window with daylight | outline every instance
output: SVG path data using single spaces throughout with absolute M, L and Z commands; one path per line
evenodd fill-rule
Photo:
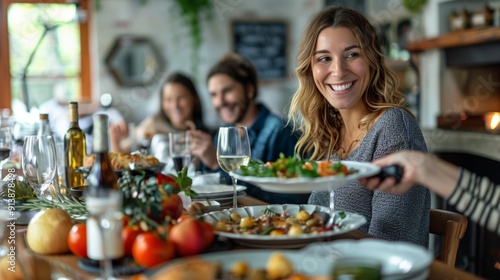
M 1 0 L 0 54 L 1 58 L 0 67 L 0 91 L 7 96 L 0 101 L 0 108 L 8 108 L 29 110 L 55 97 L 70 100 L 90 99 L 90 71 L 88 21 L 90 15 L 88 11 L 88 0 L 73 1 L 59 0 L 42 1 L 38 0 Z

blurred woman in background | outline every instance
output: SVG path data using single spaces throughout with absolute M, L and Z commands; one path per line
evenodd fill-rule
M 208 131 L 202 120 L 202 107 L 198 93 L 191 79 L 187 76 L 179 72 L 175 72 L 167 76 L 160 89 L 160 109 L 158 113 L 143 120 L 137 127 L 134 135 L 135 139 L 145 139 L 150 140 L 155 134 L 167 134 L 172 131 L 181 131 L 193 129 Z M 110 126 L 111 152 L 130 152 L 132 144 L 127 126 L 122 124 Z

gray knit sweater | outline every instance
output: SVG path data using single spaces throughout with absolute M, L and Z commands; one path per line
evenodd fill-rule
M 430 196 L 429 190 L 421 186 L 414 187 L 404 195 L 398 195 L 377 191 L 373 192 L 363 187 L 360 183 L 356 181 L 335 189 L 335 209 L 359 213 L 367 218 L 367 224 L 359 229 L 381 239 L 396 241 L 407 241 L 427 247 L 429 234 Z M 398 108 L 387 109 L 377 121 L 359 145 L 345 160 L 349 161 L 370 162 L 385 155 L 404 149 L 427 151 L 426 144 L 416 119 L 405 111 Z M 308 203 L 329 206 L 329 191 L 315 191 L 310 196 Z M 331 160 L 339 160 L 336 154 Z

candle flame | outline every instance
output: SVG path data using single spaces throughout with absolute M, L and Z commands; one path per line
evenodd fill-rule
M 491 118 L 489 125 L 491 130 L 495 130 L 498 126 L 500 122 L 500 113 L 494 113 L 492 117 Z

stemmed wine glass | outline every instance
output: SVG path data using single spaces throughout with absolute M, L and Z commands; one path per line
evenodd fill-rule
M 248 165 L 251 157 L 251 148 L 247 128 L 243 126 L 232 126 L 228 127 L 220 127 L 219 130 L 217 148 L 217 159 L 220 166 L 223 170 L 229 174 L 231 171 L 235 171 L 242 165 Z M 236 185 L 237 181 L 232 175 L 231 177 L 233 188 L 233 208 L 237 208 L 237 194 Z
M 330 209 L 329 218 L 324 225 L 327 228 L 333 227 L 335 223 L 336 214 L 335 211 L 335 193 L 334 188 L 330 183 L 329 190 L 329 207 Z
M 173 159 L 174 167 L 178 173 L 182 171 L 183 167 L 190 165 L 191 159 L 191 136 L 183 131 L 180 132 L 169 132 L 169 143 L 170 157 Z
M 9 127 L 3 127 L 1 128 L 0 129 L 0 181 L 3 177 L 2 174 L 3 167 L 5 163 L 9 159 L 12 147 L 13 138 Z
M 23 173 L 26 179 L 35 192 L 38 198 L 43 198 L 52 199 L 54 190 L 53 181 L 55 178 L 57 167 L 57 161 L 55 141 L 53 136 L 31 136 L 25 136 L 23 147 L 22 162 Z
M 100 267 L 101 275 L 98 279 L 107 280 L 114 279 L 113 274 L 112 259 L 116 259 L 122 257 L 124 253 L 123 245 L 121 237 L 121 213 L 123 194 L 121 190 L 100 188 L 94 191 L 87 191 L 85 194 L 85 204 L 88 211 L 87 226 L 87 233 L 88 255 L 90 259 L 101 261 Z

